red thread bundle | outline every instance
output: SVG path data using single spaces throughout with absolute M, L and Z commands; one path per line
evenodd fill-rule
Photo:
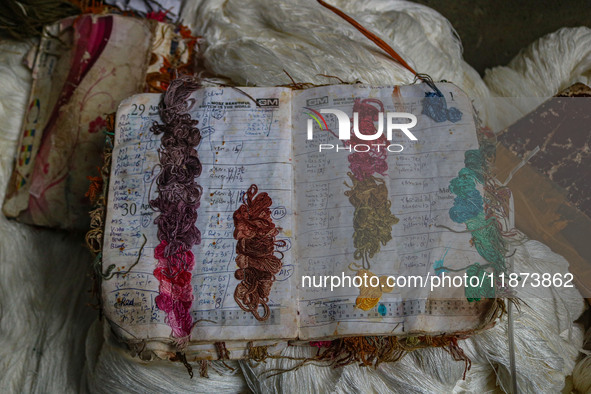
M 270 311 L 268 304 L 270 291 L 276 275 L 281 271 L 283 253 L 275 250 L 275 247 L 282 247 L 286 245 L 285 241 L 276 241 L 275 237 L 279 232 L 271 218 L 271 210 L 272 200 L 267 193 L 263 192 L 257 195 L 258 190 L 257 186 L 253 184 L 242 197 L 243 204 L 235 211 L 233 216 L 235 228 L 234 237 L 237 241 L 236 251 L 237 255 L 235 260 L 239 268 L 235 273 L 235 278 L 241 281 L 236 287 L 234 295 L 235 300 L 241 309 L 252 313 L 257 320 L 264 321 L 269 317 Z M 262 306 L 264 311 L 261 317 L 258 306 Z M 281 257 L 274 256 L 276 251 Z
M 201 173 L 202 167 L 195 149 L 201 139 L 200 131 L 196 126 L 198 122 L 192 119 L 188 112 L 194 102 L 188 101 L 191 92 L 200 86 L 187 78 L 174 80 L 163 97 L 159 110 L 163 124 L 154 124 L 150 130 L 156 134 L 162 134 L 159 156 L 161 169 L 156 181 L 158 188 L 158 198 L 149 202 L 153 209 L 160 211 L 160 215 L 154 220 L 158 227 L 158 237 L 160 244 L 155 248 L 154 255 L 158 262 L 153 274 L 160 281 L 159 294 L 154 301 L 159 309 L 165 312 L 174 337 L 184 339 L 189 338 L 192 326 L 191 307 L 194 298 L 191 283 L 194 256 L 190 249 L 201 241 L 201 234 L 195 225 L 202 192 L 202 188 L 194 181 Z
M 348 155 L 351 171 L 358 180 L 362 181 L 376 173 L 384 176 L 388 169 L 387 158 L 387 152 L 385 146 L 389 143 L 386 137 L 383 133 L 380 137 L 374 141 L 367 152 L 355 152 Z M 358 129 L 361 134 L 366 135 L 373 135 L 377 132 L 374 122 L 378 121 L 381 112 L 384 113 L 384 107 L 381 101 L 374 99 L 356 99 L 353 108 L 353 112 L 358 112 Z M 359 144 L 366 144 L 367 141 L 362 140 L 353 132 L 350 140 L 346 141 L 345 145 L 354 147 Z M 378 104 L 379 109 L 375 106 L 372 103 Z

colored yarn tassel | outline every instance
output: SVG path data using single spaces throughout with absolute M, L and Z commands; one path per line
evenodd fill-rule
M 235 211 L 233 216 L 235 228 L 234 237 L 237 241 L 236 252 L 237 256 L 235 260 L 239 268 L 235 273 L 235 278 L 241 281 L 235 289 L 234 298 L 239 307 L 245 311 L 252 313 L 257 320 L 262 321 L 268 319 L 270 312 L 269 306 L 267 305 L 272 285 L 275 280 L 275 275 L 279 273 L 282 267 L 283 253 L 275 250 L 276 247 L 282 247 L 286 245 L 285 241 L 276 241 L 275 237 L 279 232 L 272 220 L 270 208 L 272 201 L 268 194 L 264 192 L 258 194 L 258 187 L 253 184 L 242 197 L 243 204 Z M 259 306 L 263 306 L 263 315 L 259 314 Z M 277 252 L 281 257 L 274 256 Z
M 355 152 L 348 155 L 351 170 L 348 174 L 354 184 L 344 193 L 355 208 L 353 221 L 354 233 L 353 237 L 355 250 L 353 259 L 362 260 L 362 268 L 369 269 L 369 261 L 381 248 L 380 244 L 385 246 L 392 238 L 392 226 L 400 220 L 390 212 L 391 202 L 388 197 L 388 191 L 384 180 L 373 175 L 376 174 L 384 176 L 388 170 L 387 153 L 384 149 L 380 150 L 379 145 L 384 146 L 388 141 L 383 133 L 370 148 L 367 152 Z M 373 135 L 377 132 L 374 122 L 380 119 L 379 114 L 384 111 L 383 103 L 376 99 L 356 99 L 352 111 L 357 114 L 357 121 L 353 120 L 354 132 L 346 144 L 354 149 L 359 144 L 364 144 L 364 140 L 357 136 L 357 132 L 364 135 Z
M 510 191 L 504 187 L 499 188 L 492 180 L 488 172 L 488 162 L 495 156 L 495 146 L 490 140 L 494 137 L 487 128 L 478 127 L 478 134 L 480 146 L 478 150 L 469 150 L 465 152 L 464 168 L 459 171 L 458 176 L 450 181 L 449 191 L 456 195 L 453 206 L 449 211 L 450 218 L 457 223 L 465 223 L 467 229 L 472 235 L 471 242 L 479 253 L 488 263 L 482 266 L 475 264 L 465 267 L 468 277 L 476 276 L 482 279 L 486 273 L 485 268 L 492 266 L 495 274 L 499 275 L 507 273 L 505 258 L 507 251 L 505 237 L 513 233 L 503 233 L 501 224 L 499 219 L 505 218 L 508 213 L 508 203 L 510 196 Z M 466 296 L 469 301 L 479 301 L 482 297 L 494 298 L 494 288 L 491 283 L 479 281 L 479 288 L 466 287 Z M 484 184 L 484 198 L 476 188 L 477 183 Z M 479 125 L 479 120 L 475 119 L 476 124 Z M 440 266 L 439 270 L 448 268 Z
M 150 202 L 151 207 L 161 213 L 155 220 L 158 227 L 158 238 L 161 242 L 155 249 L 154 254 L 158 262 L 153 274 L 160 281 L 159 294 L 155 299 L 156 305 L 166 313 L 168 323 L 172 329 L 172 334 L 181 343 L 189 339 L 192 326 L 192 319 L 190 309 L 194 298 L 191 283 L 194 256 L 190 249 L 201 242 L 201 234 L 195 225 L 202 192 L 202 187 L 195 182 L 195 178 L 201 175 L 202 167 L 195 147 L 199 145 L 201 138 L 200 130 L 196 127 L 198 122 L 192 119 L 188 112 L 194 103 L 188 99 L 190 94 L 200 86 L 189 78 L 180 78 L 172 82 L 168 90 L 163 96 L 159 111 L 163 124 L 154 124 L 150 130 L 156 134 L 161 134 L 160 162 L 161 170 L 156 181 L 158 188 L 158 197 Z
M 360 182 L 376 173 L 384 176 L 388 169 L 387 156 L 387 151 L 384 149 L 379 149 L 378 145 L 386 145 L 388 141 L 383 132 L 367 152 L 354 152 L 348 156 L 351 171 Z M 356 99 L 352 111 L 358 114 L 357 122 L 353 122 L 353 128 L 357 127 L 360 134 L 367 135 L 374 135 L 377 131 L 374 122 L 380 120 L 380 113 L 384 113 L 384 107 L 382 102 L 376 99 Z M 367 142 L 358 137 L 354 131 L 351 135 L 351 139 L 346 142 L 346 146 L 350 146 L 354 149 L 356 145 Z M 376 104 L 377 106 L 371 104 Z
M 357 260 L 362 260 L 365 268 L 368 268 L 369 259 L 373 257 L 380 249 L 382 245 L 386 245 L 392 238 L 391 231 L 394 224 L 398 223 L 399 219 L 390 212 L 391 202 L 388 197 L 388 192 L 383 179 L 372 176 L 361 181 L 357 180 L 351 172 L 348 174 L 353 183 L 350 190 L 346 191 L 345 195 L 349 197 L 349 201 L 355 208 L 353 219 L 354 232 L 353 237 L 355 250 L 354 257 Z

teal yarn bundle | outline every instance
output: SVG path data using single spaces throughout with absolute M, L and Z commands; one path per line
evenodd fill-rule
M 450 218 L 457 223 L 464 223 L 471 234 L 471 242 L 477 251 L 488 263 L 482 266 L 477 263 L 469 265 L 465 268 L 468 278 L 465 291 L 465 295 L 469 301 L 477 301 L 484 297 L 494 297 L 494 288 L 492 280 L 485 280 L 487 273 L 486 269 L 491 266 L 496 277 L 507 272 L 505 257 L 507 251 L 500 224 L 494 214 L 490 211 L 488 203 L 493 198 L 485 193 L 484 198 L 476 187 L 478 183 L 483 185 L 487 179 L 488 161 L 495 155 L 495 146 L 483 134 L 482 130 L 479 130 L 480 148 L 476 150 L 469 150 L 465 152 L 464 167 L 459 171 L 458 176 L 452 179 L 449 186 L 450 192 L 455 195 L 453 207 L 449 211 Z M 469 279 L 474 276 L 479 277 L 478 286 L 472 286 Z

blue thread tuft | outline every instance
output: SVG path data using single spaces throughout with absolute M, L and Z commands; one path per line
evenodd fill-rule
M 466 197 L 457 196 L 454 200 L 454 206 L 449 211 L 449 215 L 452 220 L 457 223 L 464 223 L 468 220 L 473 218 L 483 211 L 483 200 L 478 190 L 473 189 L 466 192 Z
M 446 100 L 441 93 L 431 92 L 426 92 L 425 97 L 422 101 L 423 108 L 422 113 L 437 122 L 440 123 L 444 122 L 448 120 L 455 123 L 462 119 L 462 112 L 457 108 L 453 107 L 448 109 Z
M 450 181 L 450 187 L 449 185 L 450 192 L 460 197 L 465 198 L 468 196 L 468 192 L 475 189 L 475 183 L 472 177 L 466 177 L 460 175 Z
M 448 120 L 452 122 L 453 123 L 455 123 L 461 120 L 462 116 L 462 114 L 460 110 L 455 107 L 453 107 L 448 110 L 447 115 Z

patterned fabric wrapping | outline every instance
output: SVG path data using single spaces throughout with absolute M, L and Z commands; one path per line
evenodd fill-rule
M 92 15 L 88 14 L 62 20 L 46 28 L 49 34 L 42 38 L 36 52 L 30 55 L 34 81 L 32 86 L 13 174 L 10 181 L 3 210 L 6 215 L 27 223 L 43 226 L 76 229 L 88 228 L 91 204 L 86 194 L 89 184 L 87 176 L 97 174 L 104 143 L 105 123 L 101 115 L 116 111 L 121 100 L 135 93 L 146 91 L 163 91 L 167 85 L 166 69 L 174 62 L 189 62 L 189 52 L 175 26 L 154 21 L 117 15 Z

